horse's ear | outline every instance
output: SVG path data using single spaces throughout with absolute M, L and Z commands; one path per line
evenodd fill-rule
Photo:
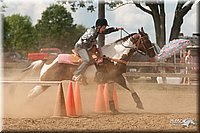
M 138 32 L 141 33 L 140 29 L 138 29 Z
M 145 33 L 143 27 L 141 27 L 141 31 L 144 33 Z

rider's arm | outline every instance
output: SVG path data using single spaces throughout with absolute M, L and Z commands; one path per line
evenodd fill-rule
M 107 28 L 104 33 L 105 34 L 109 34 L 113 32 L 120 31 L 118 30 L 123 30 L 123 28 L 121 27 L 109 27 L 111 28 Z

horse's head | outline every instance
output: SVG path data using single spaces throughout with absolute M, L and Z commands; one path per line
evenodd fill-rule
M 154 46 L 149 39 L 149 38 L 148 34 L 144 32 L 143 27 L 141 28 L 141 32 L 138 28 L 139 33 L 134 34 L 130 37 L 130 41 L 134 44 L 135 44 L 135 47 L 136 51 L 142 54 L 147 55 L 150 57 L 155 57 L 156 53 L 155 54 Z

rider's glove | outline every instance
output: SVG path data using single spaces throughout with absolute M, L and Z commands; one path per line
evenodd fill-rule
M 124 30 L 124 28 L 122 27 L 116 27 L 117 30 Z

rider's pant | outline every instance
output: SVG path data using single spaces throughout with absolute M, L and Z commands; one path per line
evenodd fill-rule
M 78 76 L 80 74 L 84 72 L 87 68 L 89 64 L 90 58 L 89 60 L 89 56 L 86 50 L 87 49 L 78 49 L 77 51 L 81 58 L 82 58 L 83 62 L 77 69 L 74 73 L 74 75 Z

